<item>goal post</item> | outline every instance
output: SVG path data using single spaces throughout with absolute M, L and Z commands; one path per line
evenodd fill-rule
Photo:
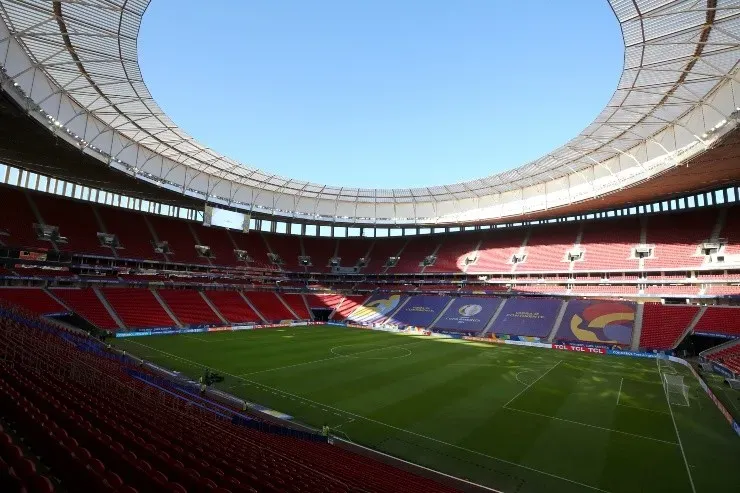
M 688 406 L 690 405 L 689 400 L 689 388 L 684 382 L 684 378 L 682 375 L 662 373 L 664 387 L 669 404 L 673 405 Z

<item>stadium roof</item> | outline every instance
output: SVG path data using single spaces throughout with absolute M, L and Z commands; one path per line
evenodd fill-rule
M 202 145 L 172 122 L 154 101 L 143 80 L 137 59 L 137 35 L 149 0 L 34 1 L 0 0 L 0 62 L 3 68 L 3 88 L 51 130 L 114 169 L 191 197 L 285 218 L 316 219 L 359 224 L 384 224 L 474 222 L 549 210 L 612 193 L 651 178 L 710 148 L 736 125 L 740 103 L 740 1 L 613 0 L 609 2 L 621 26 L 625 49 L 624 66 L 617 90 L 599 116 L 574 139 L 537 160 L 516 169 L 466 182 L 423 188 L 360 189 L 311 183 L 283 177 L 237 162 Z M 208 104 L 206 86 L 197 104 Z

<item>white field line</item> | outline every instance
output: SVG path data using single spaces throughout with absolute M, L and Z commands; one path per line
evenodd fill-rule
M 370 418 L 314 401 L 291 393 L 231 374 L 215 368 L 210 368 L 222 374 L 230 376 L 244 381 L 305 402 L 311 404 L 318 405 L 323 408 L 341 412 L 346 415 L 415 436 L 437 443 L 483 457 L 509 465 L 534 472 L 586 488 L 604 493 L 610 493 L 609 491 L 528 466 L 497 457 L 450 443 L 431 437 L 395 426 Z M 137 341 L 130 341 L 142 346 L 156 351 L 173 358 L 178 359 L 195 367 L 202 368 L 206 366 L 196 362 L 141 343 Z M 559 360 L 550 370 L 556 366 L 561 361 Z
M 617 404 L 619 407 L 635 409 L 650 412 L 658 413 L 667 415 L 669 414 L 668 412 L 654 409 L 652 409 L 636 406 L 621 404 Z
M 425 341 L 415 341 L 408 343 L 381 347 L 355 353 L 344 355 L 333 353 L 337 355 L 331 357 L 305 362 L 262 370 L 240 374 L 236 377 L 240 377 L 270 372 L 290 368 L 313 364 L 326 361 L 352 357 L 356 355 L 363 354 L 384 349 L 388 349 L 420 343 Z
M 539 369 L 525 369 L 521 371 L 517 373 L 516 373 L 515 377 L 517 381 L 523 385 L 527 386 L 528 384 L 520 379 L 519 376 L 521 374 L 533 371 L 537 371 Z
M 512 402 L 525 392 L 536 383 L 545 376 L 562 362 L 562 360 L 558 360 L 556 363 L 536 379 L 514 396 L 507 402 L 502 406 L 505 408 Z
M 693 480 L 687 458 L 683 447 L 678 428 L 676 423 L 671 404 L 669 399 L 667 387 L 664 382 L 664 392 L 676 435 L 681 452 L 691 487 L 693 493 L 696 493 L 696 489 Z M 660 363 L 657 362 L 659 374 L 661 370 L 660 367 Z M 656 361 L 660 361 L 660 358 L 656 358 Z M 663 380 L 662 375 L 661 376 L 661 380 Z
M 656 438 L 622 431 L 585 423 L 580 422 L 543 414 L 521 409 L 508 407 L 503 407 L 508 410 L 533 415 L 582 426 L 601 430 L 630 436 L 634 437 L 663 443 L 673 445 L 678 445 L 677 443 Z
M 622 377 L 620 380 L 620 384 L 619 389 L 618 396 L 616 404 L 618 406 L 620 402 L 622 386 L 623 386 L 623 382 L 624 378 Z
M 204 338 L 195 337 L 190 335 L 185 334 L 181 334 L 181 338 L 182 337 L 199 341 L 200 342 L 208 343 L 215 342 L 219 342 L 217 341 L 211 340 L 207 340 Z

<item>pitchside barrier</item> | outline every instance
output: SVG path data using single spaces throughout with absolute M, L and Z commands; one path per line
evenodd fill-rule
M 325 325 L 323 322 L 284 320 L 278 323 L 268 324 L 245 324 L 226 326 L 211 326 L 207 325 L 193 326 L 182 329 L 177 329 L 170 327 L 156 328 L 152 328 L 144 330 L 137 330 L 115 333 L 115 338 L 123 338 L 147 336 L 164 335 L 185 334 L 211 332 L 237 331 L 270 328 L 292 327 L 310 325 Z

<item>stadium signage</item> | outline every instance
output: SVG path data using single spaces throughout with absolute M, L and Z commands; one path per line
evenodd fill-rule
M 501 344 L 505 343 L 505 340 L 496 338 L 486 338 L 467 336 L 463 336 L 462 338 L 463 340 L 479 342 L 490 343 Z
M 702 332 L 694 332 L 695 335 L 698 335 L 712 337 L 724 339 L 737 339 L 738 337 L 734 335 L 716 333 Z
M 633 351 L 613 350 L 609 350 L 605 353 L 612 355 L 625 356 L 633 357 L 648 358 L 656 358 L 656 355 L 652 353 L 637 352 Z
M 712 362 L 712 368 L 714 372 L 719 374 L 727 378 L 733 378 L 734 376 L 732 372 L 728 369 L 721 365 L 715 362 Z
M 600 354 L 606 354 L 607 352 L 606 348 L 583 346 L 578 345 L 560 344 L 553 344 L 552 349 L 580 352 Z
M 198 333 L 207 332 L 207 329 L 203 328 L 190 328 L 186 329 L 159 329 L 135 331 L 123 332 L 115 332 L 115 338 L 121 338 L 136 337 L 156 335 L 170 335 L 175 334 Z

